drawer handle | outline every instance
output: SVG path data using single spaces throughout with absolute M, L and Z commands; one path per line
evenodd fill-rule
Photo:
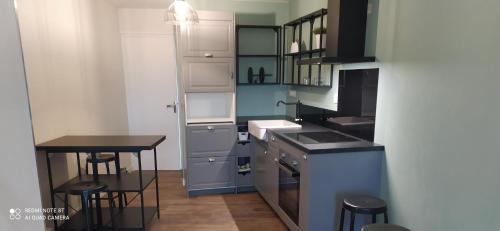
M 207 126 L 207 129 L 210 130 L 214 130 L 214 127 L 212 126 Z
M 211 162 L 213 162 L 217 159 L 210 157 L 212 158 L 208 158 L 208 161 Z
M 213 56 L 214 55 L 210 53 L 206 53 L 203 55 L 207 58 L 212 58 Z

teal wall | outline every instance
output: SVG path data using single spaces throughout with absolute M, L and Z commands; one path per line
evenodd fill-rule
M 381 66 L 375 140 L 387 147 L 383 181 L 384 197 L 389 203 L 391 222 L 401 224 L 415 231 L 472 231 L 500 230 L 500 153 L 498 144 L 500 140 L 500 89 L 500 78 L 498 72 L 500 60 L 500 28 L 499 24 L 500 4 L 498 0 L 471 1 L 467 0 L 420 0 L 416 1 L 380 0 L 380 12 L 377 51 Z
M 187 0 L 197 10 L 231 11 L 235 12 L 236 24 L 271 25 L 281 25 L 289 20 L 289 3 L 281 3 L 246 1 L 222 0 Z M 277 108 L 275 105 L 278 100 L 285 100 L 288 87 L 277 85 L 275 86 L 269 85 L 263 86 L 237 86 L 236 94 L 237 100 L 237 105 L 236 112 L 237 116 L 268 115 L 282 115 L 286 114 L 285 108 L 281 107 Z M 251 60 L 254 72 L 258 72 L 258 68 L 262 66 L 266 68 L 266 72 L 270 73 L 274 72 L 274 62 L 270 64 L 268 61 L 259 61 Z M 242 45 L 249 47 L 262 48 L 261 44 L 256 40 L 246 39 Z M 242 78 L 242 82 L 246 82 L 246 74 L 249 62 L 243 62 L 241 66 L 245 66 L 239 71 Z

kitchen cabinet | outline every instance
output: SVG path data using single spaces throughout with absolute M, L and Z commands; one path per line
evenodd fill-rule
M 189 93 L 192 92 L 233 92 L 235 87 L 234 66 L 234 58 L 206 58 L 190 57 L 183 59 L 182 69 L 185 92 Z
M 278 154 L 276 149 L 269 147 L 266 142 L 257 141 L 253 143 L 254 147 L 254 151 L 256 160 L 255 166 L 256 170 L 255 175 L 255 186 L 257 190 L 266 201 L 272 206 L 277 206 L 278 198 L 278 167 L 276 162 Z
M 191 125 L 187 126 L 187 140 L 189 144 L 187 148 L 188 157 L 199 157 L 220 156 L 224 156 L 235 155 L 231 152 L 236 141 L 236 126 L 231 124 L 217 124 L 215 125 Z
M 255 184 L 263 186 L 258 190 L 290 230 L 295 231 L 300 230 L 304 231 L 313 230 L 338 230 L 339 206 L 345 196 L 351 194 L 365 194 L 378 196 L 380 189 L 380 179 L 383 151 L 378 150 L 368 151 L 361 151 L 339 152 L 333 149 L 332 153 L 312 154 L 299 148 L 272 131 L 268 133 L 269 140 L 267 144 L 267 150 L 271 150 L 269 156 L 256 163 L 256 168 L 264 168 L 262 177 L 256 178 Z M 279 164 L 291 167 L 299 174 L 296 180 L 284 171 L 280 170 Z M 356 222 L 356 227 L 361 227 L 361 224 L 369 223 L 368 219 L 358 218 Z M 267 160 L 276 158 L 279 162 L 274 164 Z
M 232 14 L 223 13 L 222 11 L 217 13 L 213 13 L 213 17 L 209 19 L 200 19 L 198 24 L 191 25 L 185 29 L 185 33 L 183 33 L 182 40 L 183 41 L 182 46 L 183 56 L 188 57 L 204 57 L 208 58 L 229 57 L 234 57 L 234 24 Z
M 188 165 L 189 172 L 188 175 L 189 185 L 190 183 L 189 189 L 215 189 L 220 188 L 235 187 L 235 180 L 234 180 L 236 168 L 236 162 L 234 156 L 221 157 L 213 156 L 208 157 L 190 158 Z
M 186 141 L 187 163 L 187 187 L 189 195 L 195 195 L 226 192 L 234 192 L 236 185 L 235 181 L 236 169 L 236 158 L 234 150 L 236 142 L 236 126 L 232 124 L 205 124 L 201 125 L 187 125 Z

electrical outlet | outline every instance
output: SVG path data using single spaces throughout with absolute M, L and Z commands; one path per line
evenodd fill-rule
M 292 97 L 297 97 L 297 93 L 296 90 L 289 90 L 289 96 Z

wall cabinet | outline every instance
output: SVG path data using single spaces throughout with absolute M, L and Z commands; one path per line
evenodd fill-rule
M 234 23 L 230 20 L 200 20 L 199 24 L 190 26 L 186 28 L 185 33 L 183 33 L 183 40 L 182 46 L 183 56 L 196 57 L 205 57 L 209 58 L 224 57 L 234 57 Z
M 233 92 L 235 87 L 234 74 L 234 58 L 202 58 L 190 57 L 185 59 L 184 57 L 182 67 L 185 92 Z

